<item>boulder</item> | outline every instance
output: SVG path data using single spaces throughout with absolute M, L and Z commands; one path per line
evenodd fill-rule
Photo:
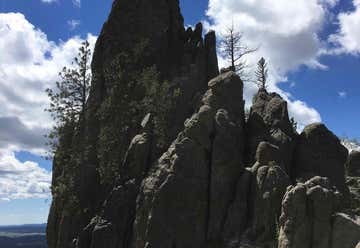
M 299 183 L 294 186 L 289 186 L 283 199 L 281 216 L 279 223 L 280 227 L 278 248 L 327 248 L 331 247 L 332 233 L 332 216 L 339 208 L 340 204 L 341 194 L 333 187 L 327 178 L 315 177 L 304 183 Z
M 349 155 L 346 165 L 347 175 L 351 177 L 360 177 L 360 151 L 355 151 L 354 149 Z
M 294 177 L 298 180 L 305 181 L 315 176 L 327 177 L 333 185 L 335 185 L 340 192 L 346 194 L 348 190 L 345 183 L 345 168 L 344 166 L 347 158 L 348 150 L 342 145 L 340 141 L 332 132 L 328 130 L 324 124 L 318 123 L 307 126 L 301 134 L 297 143 L 294 161 Z

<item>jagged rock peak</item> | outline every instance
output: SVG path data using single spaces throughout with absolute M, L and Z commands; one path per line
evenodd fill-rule
M 281 167 L 289 174 L 291 174 L 292 157 L 297 135 L 292 124 L 289 119 L 287 103 L 278 93 L 270 93 L 264 89 L 260 89 L 253 99 L 253 103 L 246 126 L 247 133 L 246 150 L 246 162 L 248 166 L 252 166 L 255 161 L 255 157 L 258 146 L 263 140 L 278 147 L 279 165 Z
M 134 203 L 137 193 L 137 180 L 141 180 L 142 175 L 136 178 L 135 183 L 127 182 L 112 190 L 110 185 L 102 185 L 99 170 L 104 159 L 99 154 L 102 132 L 113 121 L 105 121 L 99 118 L 99 113 L 106 104 L 119 84 L 127 84 L 126 79 L 114 80 L 111 75 L 116 73 L 111 66 L 116 59 L 126 57 L 134 60 L 134 71 L 125 69 L 128 74 L 140 72 L 154 66 L 159 74 L 159 80 L 169 82 L 171 89 L 177 89 L 181 92 L 174 105 L 174 110 L 164 116 L 168 121 L 169 130 L 165 130 L 169 140 L 173 140 L 182 129 L 184 121 L 194 112 L 207 88 L 207 81 L 218 75 L 218 64 L 216 52 L 216 36 L 214 32 L 210 32 L 203 37 L 202 24 L 197 24 L 195 30 L 189 29 L 185 31 L 183 18 L 181 14 L 178 0 L 115 0 L 108 18 L 104 25 L 96 43 L 92 63 L 92 72 L 93 78 L 84 117 L 80 127 L 81 136 L 72 138 L 69 147 L 75 146 L 80 156 L 76 160 L 78 171 L 72 175 L 76 183 L 74 192 L 79 199 L 80 209 L 75 209 L 65 212 L 61 196 L 54 198 L 49 217 L 48 235 L 50 248 L 67 248 L 94 216 L 99 214 L 105 199 L 116 199 L 130 195 Z M 131 120 L 133 124 L 127 126 L 125 130 L 118 139 L 121 144 L 116 147 L 116 162 L 123 160 L 129 144 L 136 134 L 140 135 L 133 142 L 130 151 L 146 148 L 148 137 L 139 132 L 139 126 L 138 120 Z M 126 102 L 139 102 L 139 91 L 136 87 L 134 94 L 130 94 Z M 109 116 L 122 116 L 121 110 L 115 110 L 114 106 L 109 106 Z M 55 176 L 63 174 L 61 164 L 54 163 Z M 137 165 L 132 172 L 137 173 L 139 169 L 145 168 L 141 161 L 135 161 Z M 105 233 L 103 226 L 89 225 L 98 230 L 97 234 Z M 132 214 L 125 215 L 131 219 Z M 151 150 L 152 156 L 157 153 Z M 53 184 L 58 180 L 54 177 Z M 133 207 L 128 212 L 135 211 Z M 123 96 L 123 94 L 119 94 L 118 98 Z
M 209 82 L 209 89 L 205 94 L 202 101 L 202 105 L 199 109 L 190 119 L 186 121 L 184 129 L 166 152 L 153 167 L 151 172 L 145 180 L 137 202 L 137 213 L 134 226 L 134 247 L 203 247 L 209 242 L 213 244 L 222 241 L 227 213 L 232 201 L 237 182 L 244 170 L 242 161 L 243 147 L 243 128 L 244 118 L 243 109 L 244 103 L 242 99 L 243 83 L 235 73 L 230 72 L 219 76 Z
M 129 52 L 133 50 L 136 45 L 145 43 L 145 49 L 142 53 L 143 66 L 156 65 L 158 69 L 165 78 L 170 79 L 183 73 L 192 64 L 196 64 L 198 72 L 198 79 L 205 77 L 206 81 L 218 75 L 218 67 L 216 53 L 216 39 L 215 34 L 212 30 L 206 35 L 204 40 L 202 36 L 203 29 L 201 23 L 197 24 L 195 30 L 189 28 L 185 31 L 183 18 L 181 14 L 178 0 L 139 0 L 135 1 L 123 0 L 116 0 L 113 4 L 111 12 L 108 19 L 104 25 L 96 44 L 95 49 L 92 66 L 93 73 L 101 79 L 102 70 L 121 52 Z M 107 88 L 112 86 L 102 85 L 101 86 Z M 97 90 L 102 89 L 99 84 Z

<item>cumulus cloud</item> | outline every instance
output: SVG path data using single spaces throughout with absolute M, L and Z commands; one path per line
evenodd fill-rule
M 46 34 L 29 23 L 23 15 L 19 13 L 0 13 L 0 55 L 0 123 L 0 140 L 0 148 L 4 148 L 6 142 L 8 147 L 15 147 L 19 149 L 32 150 L 38 150 L 44 148 L 43 135 L 52 125 L 53 123 L 48 113 L 43 110 L 48 106 L 48 98 L 45 92 L 46 88 L 53 87 L 58 79 L 58 72 L 65 66 L 70 66 L 72 60 L 76 55 L 78 49 L 83 41 L 80 37 L 74 37 L 65 42 L 61 40 L 58 44 L 48 40 Z M 95 37 L 89 34 L 87 38 L 93 46 L 95 42 Z M 14 133 L 9 133 L 10 129 L 17 130 L 18 136 Z
M 338 16 L 339 31 L 335 34 L 330 36 L 329 40 L 337 46 L 330 52 L 337 53 L 346 53 L 350 54 L 359 55 L 360 53 L 360 0 L 353 0 L 354 10 L 349 12 L 341 13 Z
M 0 149 L 15 150 L 26 150 L 35 153 L 42 153 L 45 141 L 44 136 L 46 134 L 50 131 L 46 128 L 36 127 L 30 128 L 25 125 L 16 117 L 12 116 L 13 117 L 0 117 Z
M 6 200 L 32 198 L 45 198 L 49 196 L 49 188 L 51 180 L 51 173 L 40 167 L 37 163 L 31 162 L 22 163 L 14 155 L 14 151 L 26 151 L 40 155 L 45 153 L 45 141 L 44 136 L 49 130 L 53 124 L 52 119 L 44 110 L 50 103 L 44 89 L 54 87 L 58 77 L 58 72 L 65 66 L 71 66 L 72 59 L 76 56 L 78 49 L 84 40 L 79 37 L 74 37 L 66 41 L 55 42 L 48 40 L 47 35 L 34 26 L 21 13 L 0 13 L 0 132 L 0 200 Z M 87 38 L 93 48 L 96 38 L 89 34 Z
M 318 34 L 327 22 L 330 16 L 329 12 L 338 2 L 338 0 L 295 0 L 291 1 L 285 0 L 279 0 L 275 1 L 269 0 L 210 0 L 208 6 L 207 15 L 210 22 L 205 24 L 205 28 L 215 30 L 220 37 L 225 29 L 233 24 L 235 28 L 243 32 L 244 42 L 250 47 L 258 47 L 258 51 L 247 57 L 247 60 L 250 65 L 255 65 L 259 58 L 263 57 L 267 59 L 269 66 L 269 90 L 279 92 L 289 103 L 289 113 L 302 125 L 306 125 L 313 122 L 321 121 L 320 115 L 315 109 L 296 99 L 287 92 L 285 92 L 278 87 L 278 82 L 286 82 L 293 86 L 295 82 L 287 82 L 286 74 L 304 65 L 314 69 L 326 69 L 327 67 L 318 60 L 325 45 Z M 245 98 L 249 101 L 257 90 L 252 83 L 245 85 Z M 226 65 L 225 60 L 219 59 L 221 65 Z M 254 70 L 254 66 L 250 68 Z
M 36 163 L 32 162 L 28 162 L 22 163 L 16 159 L 14 153 L 4 150 L 0 150 L 0 201 L 7 201 L 17 199 L 40 198 L 49 198 L 50 194 L 51 177 L 51 173 L 46 170 L 42 168 Z

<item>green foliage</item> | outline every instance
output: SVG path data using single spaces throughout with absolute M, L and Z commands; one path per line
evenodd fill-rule
M 60 136 L 64 126 L 68 124 L 72 125 L 78 122 L 81 116 L 85 110 L 86 102 L 89 92 L 91 78 L 90 69 L 90 62 L 91 52 L 89 48 L 89 44 L 86 40 L 79 49 L 78 56 L 74 58 L 73 67 L 69 68 L 64 67 L 60 73 L 59 72 L 60 81 L 56 82 L 56 87 L 46 89 L 46 91 L 50 100 L 50 106 L 44 111 L 49 111 L 55 122 L 55 124 L 53 128 L 47 136 L 50 149 L 52 154 L 57 150 L 58 143 L 57 141 Z
M 167 130 L 169 129 L 167 117 L 180 93 L 180 89 L 173 89 L 167 81 L 161 81 L 160 76 L 155 66 L 151 66 L 147 67 L 142 65 L 142 51 L 146 49 L 147 42 L 141 42 L 129 53 L 121 53 L 105 68 L 105 83 L 110 88 L 108 96 L 102 104 L 98 112 L 98 115 L 101 122 L 101 127 L 98 145 L 98 158 L 100 162 L 99 171 L 101 178 L 102 184 L 111 184 L 115 178 L 119 175 L 119 169 L 127 149 L 131 140 L 139 131 L 141 120 L 147 113 L 151 113 L 154 117 L 154 133 L 157 147 L 162 148 L 168 143 Z
M 54 166 L 53 167 L 54 178 L 52 188 L 53 197 L 61 202 L 65 210 L 71 212 L 78 208 L 79 203 L 75 193 L 75 184 L 74 179 L 76 176 L 78 151 L 76 153 L 76 146 L 72 143 L 76 132 L 78 132 L 79 122 L 84 113 L 87 99 L 89 92 L 91 78 L 90 69 L 90 59 L 91 53 L 89 48 L 89 44 L 86 40 L 79 49 L 78 56 L 74 59 L 72 68 L 65 68 L 59 73 L 60 81 L 56 82 L 55 87 L 46 90 L 50 100 L 50 105 L 45 111 L 49 111 L 55 122 L 55 124 L 47 136 L 50 150 L 48 157 L 53 159 Z
M 142 80 L 144 83 L 145 91 L 145 95 L 141 103 L 142 107 L 145 111 L 144 113 L 151 113 L 154 117 L 154 133 L 156 141 L 156 145 L 162 150 L 169 142 L 167 134 L 167 130 L 169 130 L 169 122 L 167 118 L 175 106 L 177 98 L 181 96 L 181 90 L 178 88 L 172 89 L 168 81 L 160 82 L 158 73 L 155 67 L 151 67 L 144 70 L 142 74 Z
M 257 69 L 255 73 L 256 77 L 256 83 L 259 89 L 267 90 L 267 83 L 268 73 L 267 64 L 264 58 L 262 58 L 258 61 L 257 68 Z

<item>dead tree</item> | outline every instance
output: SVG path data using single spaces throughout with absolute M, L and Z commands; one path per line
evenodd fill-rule
M 244 59 L 245 56 L 254 52 L 257 51 L 257 48 L 253 49 L 244 44 L 243 37 L 243 33 L 239 32 L 240 31 L 235 30 L 233 23 L 230 28 L 229 26 L 226 31 L 222 36 L 224 36 L 220 42 L 220 49 L 226 59 L 230 65 L 230 69 L 240 75 L 243 79 L 247 77 L 245 70 L 247 67 L 246 61 Z

